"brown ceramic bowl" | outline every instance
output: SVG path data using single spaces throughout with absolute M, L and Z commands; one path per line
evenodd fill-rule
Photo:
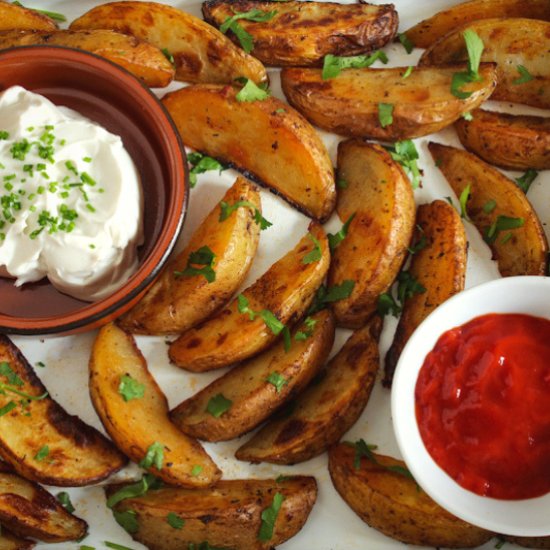
M 150 90 L 131 74 L 114 64 L 92 54 L 72 49 L 48 46 L 33 46 L 0 51 L 0 92 L 13 85 L 20 85 L 29 90 L 43 95 L 53 102 L 73 109 L 121 137 L 141 176 L 144 199 L 144 227 L 145 241 L 138 251 L 140 262 L 138 270 L 119 290 L 105 299 L 92 303 L 83 302 L 60 293 L 46 280 L 16 288 L 11 280 L 0 278 L 0 332 L 23 334 L 71 333 L 91 329 L 118 317 L 138 301 L 159 273 L 176 241 L 184 219 L 188 201 L 188 176 L 185 152 L 177 131 L 165 109 Z

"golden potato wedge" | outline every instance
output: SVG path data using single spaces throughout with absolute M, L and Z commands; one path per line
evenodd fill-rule
M 511 101 L 542 108 L 550 108 L 550 64 L 547 59 L 550 48 L 550 22 L 524 18 L 496 18 L 478 21 L 465 25 L 440 39 L 424 52 L 419 62 L 420 65 L 444 65 L 464 61 L 468 58 L 462 32 L 468 29 L 476 32 L 485 45 L 480 61 L 497 63 L 497 84 L 491 100 Z M 527 70 L 532 79 L 521 82 L 520 66 Z
M 494 534 L 467 523 L 455 517 L 435 503 L 425 492 L 418 488 L 414 480 L 398 472 L 390 470 L 387 467 L 398 467 L 406 469 L 405 463 L 390 457 L 372 453 L 377 463 L 361 457 L 359 470 L 354 467 L 355 450 L 352 445 L 340 444 L 331 448 L 329 452 L 329 471 L 334 485 L 339 494 L 361 519 L 370 526 L 395 539 L 411 545 L 452 548 L 476 547 L 488 541 Z
M 385 375 L 383 383 L 387 388 L 391 386 L 395 369 L 402 351 L 413 332 L 432 311 L 450 297 L 464 289 L 467 258 L 467 240 L 462 220 L 454 208 L 445 201 L 438 200 L 419 206 L 416 221 L 416 229 L 412 244 L 418 248 L 412 257 L 408 271 L 427 291 L 415 294 L 406 300 L 392 344 L 385 357 Z
M 181 550 L 207 541 L 211 547 L 245 550 L 269 550 L 294 536 L 305 524 L 317 497 L 317 486 L 314 477 L 296 476 L 279 482 L 272 480 L 222 480 L 214 488 L 194 490 L 164 488 L 149 492 L 143 496 L 125 499 L 114 507 L 117 512 L 134 511 L 140 528 L 131 536 L 151 550 Z M 276 495 L 281 495 L 283 499 L 271 533 L 262 528 L 262 511 L 273 506 Z M 185 522 L 183 529 L 176 529 L 167 522 L 169 513 Z M 120 489 L 121 485 L 109 486 L 106 491 L 108 496 Z
M 428 48 L 440 38 L 463 25 L 477 20 L 500 17 L 513 18 L 518 17 L 550 21 L 550 3 L 546 0 L 498 0 L 472 0 L 460 3 L 436 14 L 405 31 L 406 35 L 415 46 L 421 48 Z
M 157 443 L 163 446 L 162 468 L 151 466 L 149 471 L 171 485 L 191 487 L 202 487 L 211 485 L 221 477 L 220 471 L 197 441 L 180 432 L 169 420 L 167 400 L 147 368 L 146 362 L 131 336 L 113 324 L 108 324 L 100 330 L 94 343 L 90 360 L 90 393 L 93 404 L 105 428 L 121 450 L 135 462 L 143 461 L 151 445 Z M 121 386 L 128 376 L 143 388 L 142 396 L 129 399 L 122 394 Z M 200 466 L 200 473 L 193 472 L 194 466 Z
M 39 485 L 23 478 L 13 472 L 3 471 L 0 475 L 0 522 L 15 534 L 24 537 L 29 536 L 45 542 L 61 542 L 81 539 L 87 533 L 87 526 L 86 522 L 66 511 L 57 499 Z
M 0 2 L 0 32 L 3 31 L 16 29 L 23 30 L 34 30 L 53 31 L 57 30 L 57 26 L 53 20 L 45 15 L 30 9 L 12 4 L 7 2 Z
M 0 49 L 5 49 L 17 46 L 40 45 L 52 45 L 69 47 L 84 50 L 105 58 L 121 66 L 133 74 L 150 87 L 165 87 L 173 80 L 174 74 L 173 66 L 159 49 L 148 43 L 120 33 L 108 30 L 76 31 L 59 30 L 55 31 L 16 31 L 0 32 Z
M 248 301 L 248 308 L 256 313 L 268 309 L 283 325 L 290 326 L 303 315 L 312 301 L 328 270 L 330 259 L 327 237 L 321 225 L 313 221 L 309 227 L 309 233 L 304 236 L 293 249 L 277 262 L 241 295 Z M 230 304 L 214 317 L 196 328 L 187 331 L 170 345 L 169 356 L 174 364 L 187 370 L 199 372 L 220 368 L 246 359 L 264 350 L 276 340 L 277 336 L 266 324 L 259 314 L 252 321 L 248 313 L 239 311 L 239 299 L 234 299 Z M 304 257 L 314 250 L 319 250 L 320 260 L 304 264 Z
M 297 325 L 291 334 L 291 347 L 287 352 L 283 341 L 261 354 L 236 367 L 178 406 L 171 413 L 172 420 L 183 432 L 208 441 L 221 441 L 235 438 L 253 429 L 295 395 L 301 392 L 316 374 L 330 352 L 334 339 L 335 324 L 330 310 L 322 310 L 308 319 L 308 321 Z M 231 403 L 228 409 L 219 416 L 208 411 L 209 405 L 220 394 Z
M 99 432 L 75 416 L 71 416 L 49 396 L 44 386 L 20 351 L 6 336 L 0 335 L 0 363 L 7 363 L 11 372 L 10 376 L 2 375 L 0 381 L 4 384 L 12 379 L 10 386 L 29 397 L 21 396 L 10 390 L 0 394 L 0 408 L 4 413 L 0 418 L 0 457 L 7 462 L 21 475 L 30 480 L 57 486 L 80 486 L 92 484 L 102 480 L 119 470 L 126 464 L 126 458 Z
M 433 158 L 458 197 L 469 184 L 470 192 L 467 210 L 469 216 L 490 247 L 502 276 L 531 275 L 545 275 L 548 247 L 546 236 L 536 213 L 520 188 L 512 181 L 474 155 L 460 149 L 431 142 L 428 146 Z
M 330 54 L 345 56 L 357 55 L 381 48 L 393 39 L 397 31 L 398 17 L 393 5 L 374 5 L 365 3 L 343 4 L 332 2 L 313 2 L 287 1 L 275 4 L 273 2 L 250 0 L 206 0 L 202 9 L 205 20 L 218 27 L 237 12 L 248 12 L 255 9 L 265 12 L 276 11 L 274 17 L 265 22 L 254 22 L 242 19 L 238 21 L 240 26 L 253 37 L 252 54 L 267 65 L 282 66 L 308 66 L 321 64 L 325 55 Z M 229 36 L 239 45 L 239 40 L 233 32 L 229 30 Z
M 23 538 L 18 537 L 12 533 L 7 530 L 3 525 L 0 525 L 0 550 L 31 550 L 35 547 L 36 543 L 33 541 Z
M 289 415 L 271 420 L 246 443 L 237 450 L 236 457 L 240 460 L 256 463 L 261 461 L 282 464 L 292 464 L 305 461 L 319 454 L 338 441 L 347 430 L 355 423 L 367 404 L 375 380 L 379 365 L 378 341 L 382 326 L 381 317 L 375 316 L 361 329 L 354 332 L 323 372 L 320 382 L 312 384 L 303 394 L 298 396 L 295 407 Z
M 389 141 L 418 137 L 436 132 L 451 124 L 463 114 L 477 107 L 490 96 L 495 87 L 496 75 L 494 64 L 483 64 L 480 69 L 483 80 L 466 85 L 463 89 L 473 94 L 465 100 L 457 99 L 451 92 L 452 74 L 465 70 L 465 66 L 457 66 L 434 68 L 415 68 L 411 74 L 404 79 L 405 67 L 376 69 L 370 68 L 345 70 L 337 77 L 323 81 L 322 69 L 286 68 L 281 73 L 282 88 L 289 102 L 311 122 L 325 130 L 352 137 L 366 137 Z M 393 105 L 391 124 L 382 127 L 379 112 L 379 104 Z
M 255 211 L 251 208 L 237 208 L 227 219 L 220 222 L 221 207 L 219 203 L 210 213 L 195 232 L 186 248 L 176 257 L 170 261 L 160 276 L 142 300 L 131 310 L 118 320 L 119 325 L 130 332 L 144 334 L 164 334 L 181 333 L 199 324 L 228 302 L 245 278 L 251 266 L 259 241 L 260 227 L 254 220 Z M 186 269 L 190 255 L 206 245 L 215 255 L 215 280 L 209 283 L 203 275 L 185 276 L 176 275 Z M 240 201 L 246 201 L 261 211 L 260 197 L 256 186 L 243 178 L 239 177 L 231 188 L 227 191 L 222 200 L 231 206 Z
M 245 77 L 259 83 L 267 80 L 267 73 L 261 62 L 238 48 L 224 35 L 204 21 L 171 6 L 155 2 L 121 1 L 98 5 L 71 23 L 70 28 L 74 30 L 109 29 L 131 35 L 148 42 L 162 50 L 166 50 L 173 57 L 176 70 L 175 78 L 186 82 L 223 83 L 232 83 L 236 78 Z
M 346 182 L 346 187 L 338 192 L 337 211 L 341 220 L 345 221 L 354 216 L 345 239 L 333 250 L 328 279 L 329 286 L 338 285 L 348 278 L 355 281 L 354 290 L 348 298 L 335 302 L 332 306 L 338 325 L 350 328 L 362 327 L 376 309 L 378 297 L 391 286 L 406 257 L 414 226 L 415 206 L 411 183 L 402 169 L 381 146 L 356 140 L 339 143 L 338 152 L 338 178 Z
M 516 544 L 520 546 L 528 548 L 543 549 L 550 549 L 550 536 L 544 537 L 520 537 L 506 536 L 505 540 L 513 544 Z
M 270 97 L 262 101 L 240 102 L 236 97 L 238 90 L 228 86 L 204 85 L 195 85 L 166 95 L 163 99 L 164 104 L 172 116 L 186 145 L 203 152 L 254 176 L 263 184 L 305 213 L 323 222 L 327 220 L 334 208 L 336 197 L 333 168 L 325 147 L 318 134 L 302 116 L 280 100 Z
M 534 169 L 541 170 L 550 169 L 550 118 L 534 116 L 515 115 L 478 109 L 472 112 L 473 119 L 469 121 L 461 118 L 454 123 L 459 138 L 463 146 L 469 151 L 474 153 L 487 162 L 504 168 L 520 170 Z

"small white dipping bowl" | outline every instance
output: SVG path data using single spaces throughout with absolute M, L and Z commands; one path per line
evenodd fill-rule
M 392 386 L 391 406 L 394 429 L 402 455 L 410 471 L 423 490 L 441 506 L 456 516 L 470 523 L 497 533 L 518 536 L 550 536 L 550 493 L 538 498 L 520 500 L 502 500 L 480 496 L 460 486 L 436 464 L 424 446 L 416 420 L 415 405 L 415 388 L 418 375 L 427 354 L 432 350 L 440 336 L 448 330 L 461 325 L 479 316 L 492 313 L 512 313 L 525 314 L 550 319 L 550 278 L 544 277 L 525 276 L 500 279 L 485 283 L 462 292 L 448 300 L 430 314 L 413 334 L 403 351 L 398 363 Z

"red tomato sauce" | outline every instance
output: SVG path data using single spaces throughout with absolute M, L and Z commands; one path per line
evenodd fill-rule
M 488 314 L 444 333 L 426 358 L 420 371 L 415 390 L 416 414 L 421 436 L 428 451 L 437 464 L 463 487 L 480 495 L 501 499 L 523 499 L 537 497 L 550 492 L 550 320 L 517 314 Z

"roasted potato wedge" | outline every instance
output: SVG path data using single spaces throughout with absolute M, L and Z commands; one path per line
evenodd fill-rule
M 206 21 L 218 27 L 228 18 L 239 12 L 247 12 L 255 8 L 265 12 L 275 11 L 274 17 L 265 22 L 253 22 L 242 19 L 238 23 L 253 37 L 253 47 L 252 54 L 267 65 L 282 66 L 308 66 L 321 64 L 325 55 L 330 54 L 345 56 L 357 55 L 381 48 L 393 39 L 397 31 L 398 17 L 393 5 L 373 5 L 365 3 L 343 4 L 332 2 L 311 2 L 289 1 L 275 4 L 267 1 L 245 0 L 209 0 L 203 3 L 203 14 Z M 229 30 L 229 36 L 239 45 L 239 40 L 233 32 Z
M 69 47 L 84 50 L 105 58 L 123 67 L 140 79 L 150 87 L 166 87 L 174 78 L 174 69 L 172 65 L 158 48 L 148 43 L 131 36 L 108 30 L 76 31 L 59 30 L 55 31 L 15 31 L 0 32 L 0 49 L 5 49 L 17 46 L 40 45 L 52 45 Z
M 411 183 L 402 169 L 381 146 L 356 140 L 339 143 L 338 151 L 338 177 L 348 184 L 338 192 L 337 211 L 342 222 L 353 216 L 346 238 L 333 250 L 328 279 L 329 286 L 338 285 L 348 278 L 355 281 L 353 292 L 349 297 L 332 304 L 338 325 L 350 328 L 362 327 L 376 309 L 378 297 L 391 286 L 404 261 L 413 231 L 415 215 L 415 205 Z
M 75 416 L 70 416 L 59 404 L 49 397 L 45 388 L 27 361 L 18 349 L 7 337 L 0 335 L 0 362 L 7 362 L 17 381 L 17 390 L 29 396 L 28 403 L 20 403 L 21 397 L 9 391 L 0 394 L 0 408 L 8 407 L 9 411 L 0 417 L 0 457 L 7 462 L 21 475 L 28 479 L 55 486 L 81 486 L 95 483 L 108 477 L 126 465 L 126 458 L 99 432 Z M 1 376 L 2 382 L 6 382 L 5 376 Z
M 130 510 L 135 511 L 139 529 L 132 536 L 151 550 L 181 550 L 207 541 L 211 547 L 245 550 L 269 550 L 294 536 L 305 524 L 317 497 L 317 486 L 314 477 L 296 476 L 279 482 L 272 480 L 222 480 L 214 488 L 193 490 L 166 488 L 149 492 L 143 496 L 125 499 L 115 506 L 115 510 L 120 512 Z M 283 495 L 283 500 L 274 525 L 272 535 L 269 539 L 259 538 L 262 521 L 262 511 L 271 507 L 277 494 Z M 167 516 L 171 513 L 185 521 L 184 529 L 175 529 L 167 522 Z M 116 485 L 107 488 L 107 496 L 111 495 L 122 486 Z
M 173 58 L 176 70 L 176 79 L 188 82 L 223 83 L 232 83 L 237 77 L 245 77 L 259 83 L 267 80 L 267 73 L 261 62 L 238 48 L 223 34 L 200 19 L 171 6 L 155 2 L 124 1 L 107 3 L 95 7 L 71 23 L 70 28 L 74 30 L 109 29 L 129 34 L 152 44 L 162 50 L 167 50 Z
M 417 47 L 426 49 L 443 36 L 453 31 L 458 27 L 477 20 L 500 17 L 513 18 L 518 17 L 550 21 L 550 3 L 546 0 L 506 0 L 473 0 L 466 2 L 460 3 L 436 14 L 428 19 L 422 21 L 405 32 L 410 41 Z
M 287 352 L 282 341 L 274 347 L 236 367 L 178 406 L 171 413 L 172 420 L 182 431 L 196 437 L 210 441 L 228 440 L 239 436 L 253 429 L 295 395 L 302 391 L 317 373 L 329 354 L 333 344 L 335 327 L 332 314 L 326 309 L 307 319 L 310 321 L 298 324 L 291 334 L 291 345 Z M 231 402 L 230 408 L 218 417 L 208 411 L 209 402 L 220 394 Z M 297 335 L 306 339 L 296 340 Z
M 105 428 L 121 450 L 135 462 L 139 462 L 144 459 L 150 446 L 156 442 L 164 446 L 163 464 L 161 470 L 152 465 L 149 470 L 164 481 L 172 485 L 191 487 L 202 487 L 211 485 L 221 477 L 220 471 L 197 441 L 180 432 L 169 420 L 167 400 L 154 379 L 149 372 L 144 358 L 138 349 L 132 337 L 113 324 L 108 324 L 100 330 L 94 343 L 90 360 L 90 393 L 93 404 Z M 120 389 L 125 377 L 129 377 L 143 387 L 143 397 L 127 400 Z M 192 475 L 194 466 L 200 466 L 201 470 L 197 475 Z
M 172 116 L 186 145 L 220 159 L 253 176 L 266 186 L 305 213 L 324 222 L 333 211 L 336 198 L 333 168 L 325 147 L 317 133 L 303 117 L 280 100 L 271 97 L 261 101 L 241 102 L 236 98 L 238 90 L 229 86 L 195 85 L 166 95 L 162 101 Z
M 457 99 L 451 92 L 451 84 L 454 73 L 464 70 L 464 66 L 433 68 L 415 68 L 408 78 L 403 79 L 406 67 L 374 69 L 370 68 L 345 70 L 335 78 L 323 80 L 321 69 L 296 68 L 283 69 L 281 76 L 282 88 L 289 102 L 311 122 L 325 130 L 352 137 L 366 137 L 389 141 L 418 137 L 436 132 L 451 124 L 463 114 L 477 107 L 492 94 L 496 83 L 496 72 L 494 64 L 485 64 L 480 67 L 481 81 L 469 84 L 463 88 L 473 94 L 465 100 Z M 379 104 L 389 104 L 393 106 L 391 125 L 382 126 L 379 114 Z
M 282 323 L 287 326 L 291 325 L 303 315 L 312 301 L 328 270 L 330 257 L 327 238 L 323 229 L 317 222 L 311 222 L 308 232 L 293 249 L 277 262 L 251 286 L 241 294 L 248 302 L 248 308 L 256 313 L 267 309 Z M 230 304 L 214 317 L 196 328 L 189 330 L 172 343 L 169 349 L 170 359 L 178 366 L 197 373 L 223 367 L 246 359 L 264 350 L 278 338 L 259 315 L 252 321 L 248 313 L 239 311 L 238 299 L 234 299 Z M 317 247 L 319 246 L 320 260 L 304 264 L 304 257 Z
M 486 111 L 479 109 L 472 113 L 473 119 L 469 121 L 461 118 L 454 123 L 459 138 L 463 146 L 468 150 L 476 154 L 487 162 L 504 168 L 520 170 L 534 169 L 541 170 L 550 169 L 550 118 L 534 116 L 516 115 Z
M 382 326 L 381 318 L 377 316 L 372 318 L 366 326 L 354 332 L 339 352 L 327 366 L 320 381 L 311 385 L 304 394 L 298 396 L 295 407 L 289 415 L 270 421 L 246 443 L 237 450 L 236 455 L 237 459 L 256 463 L 262 461 L 283 464 L 292 464 L 307 460 L 321 453 L 337 441 L 354 424 L 367 404 L 375 380 L 379 365 L 378 341 Z
M 260 227 L 254 220 L 255 211 L 251 208 L 238 208 L 225 220 L 220 222 L 221 207 L 219 203 L 210 213 L 195 232 L 186 248 L 176 257 L 170 261 L 159 278 L 141 301 L 118 321 L 120 326 L 131 332 L 149 334 L 164 334 L 181 333 L 199 324 L 228 302 L 245 278 L 252 263 L 259 241 Z M 215 255 L 215 280 L 209 283 L 203 275 L 185 276 L 175 275 L 186 269 L 190 255 L 206 245 Z M 240 201 L 246 201 L 261 211 L 260 198 L 257 187 L 240 176 L 231 188 L 227 191 L 222 200 L 231 206 Z
M 329 450 L 329 471 L 334 485 L 339 494 L 361 519 L 371 526 L 388 536 L 408 544 L 423 546 L 453 548 L 477 547 L 490 539 L 494 534 L 460 520 L 439 506 L 423 491 L 418 487 L 413 479 L 388 468 L 398 466 L 406 469 L 405 463 L 390 457 L 372 453 L 377 463 L 362 457 L 359 470 L 354 467 L 355 451 L 353 446 L 346 444 L 339 444 Z
M 520 537 L 506 536 L 505 540 L 513 544 L 516 544 L 520 546 L 528 548 L 543 549 L 550 549 L 550 536 L 544 537 Z
M 460 149 L 431 142 L 428 147 L 437 165 L 443 173 L 456 195 L 460 196 L 466 187 L 470 184 L 470 192 L 467 210 L 469 216 L 492 250 L 502 276 L 531 275 L 544 275 L 546 271 L 548 244 L 543 228 L 534 210 L 521 189 L 497 170 L 484 162 L 474 155 Z
M 390 387 L 398 360 L 405 345 L 414 331 L 427 316 L 438 306 L 455 294 L 463 290 L 465 281 L 467 257 L 467 239 L 461 218 L 454 208 L 446 202 L 437 199 L 431 203 L 419 206 L 417 213 L 415 234 L 413 240 L 413 248 L 417 249 L 412 257 L 408 271 L 426 290 L 407 299 L 391 346 L 386 355 L 384 385 Z
M 497 18 L 478 21 L 470 23 L 443 37 L 426 50 L 420 60 L 419 65 L 443 65 L 464 61 L 468 59 L 463 34 L 466 29 L 474 30 L 482 40 L 485 46 L 480 61 L 497 63 L 497 84 L 491 100 L 510 101 L 547 109 L 550 108 L 550 64 L 547 59 L 550 48 L 550 22 L 521 18 L 501 19 Z M 531 76 L 531 80 L 519 82 L 521 75 L 518 70 L 518 66 L 523 66 Z
M 56 31 L 57 27 L 54 21 L 50 18 L 40 13 L 33 10 L 2 1 L 0 4 L 0 32 L 3 31 L 16 29 L 23 30 L 29 30 Z
M 36 543 L 33 541 L 23 538 L 18 537 L 12 533 L 7 530 L 3 525 L 0 525 L 0 550 L 31 550 L 35 547 Z

